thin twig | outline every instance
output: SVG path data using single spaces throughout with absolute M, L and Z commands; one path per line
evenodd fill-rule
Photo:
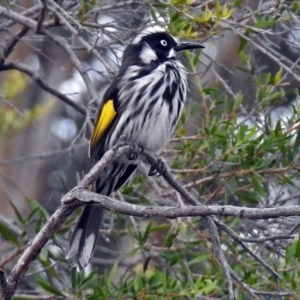
M 256 254 L 246 245 L 241 240 L 237 234 L 231 229 L 223 223 L 221 222 L 216 218 L 215 219 L 216 224 L 232 238 L 248 253 L 257 261 L 263 266 L 274 276 L 278 278 L 281 278 L 279 274 L 268 264 Z
M 70 106 L 79 112 L 84 116 L 86 116 L 86 109 L 80 104 L 76 102 L 62 93 L 57 89 L 51 86 L 45 81 L 42 79 L 40 74 L 39 73 L 28 66 L 24 64 L 20 63 L 11 62 L 4 65 L 0 70 L 0 71 L 13 70 L 18 70 L 26 74 L 36 81 L 37 84 L 46 91 L 47 91 Z
M 45 35 L 58 45 L 66 52 L 76 68 L 80 74 L 87 88 L 88 93 L 91 100 L 95 100 L 98 99 L 98 95 L 96 92 L 94 85 L 82 65 L 79 59 L 74 52 L 72 48 L 68 43 L 66 39 L 51 32 L 41 26 L 40 30 L 41 34 Z M 6 17 L 26 26 L 35 32 L 37 27 L 37 22 L 29 18 L 23 16 L 5 8 L 0 6 L 0 16 Z
M 209 228 L 212 243 L 214 251 L 220 263 L 225 274 L 225 277 L 227 282 L 229 293 L 229 299 L 232 300 L 234 299 L 233 285 L 230 273 L 230 269 L 226 258 L 222 249 L 220 240 L 216 225 L 212 217 L 207 217 L 208 228 Z
M 0 262 L 0 269 L 2 268 L 8 263 L 16 257 L 22 252 L 24 251 L 25 247 L 22 247 L 17 249 L 4 259 L 4 260 Z
M 2 66 L 3 65 L 5 61 L 14 49 L 16 45 L 21 39 L 22 37 L 26 35 L 29 29 L 27 26 L 24 26 L 12 39 L 6 46 L 4 52 L 0 58 L 0 66 Z
M 58 150 L 40 154 L 27 156 L 21 157 L 12 158 L 5 160 L 0 161 L 0 166 L 12 165 L 17 164 L 27 163 L 28 161 L 32 161 L 48 159 L 64 154 L 70 152 L 72 152 L 72 148 L 68 147 L 69 148 L 66 148 Z M 84 142 L 76 146 L 78 150 L 79 149 L 86 145 L 88 143 L 84 143 Z
M 37 22 L 36 32 L 38 35 L 41 31 L 42 24 L 44 20 L 47 9 L 47 0 L 40 0 L 41 3 L 42 1 L 41 7 L 42 5 L 40 12 Z

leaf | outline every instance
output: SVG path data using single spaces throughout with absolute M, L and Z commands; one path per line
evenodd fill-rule
M 162 277 L 160 273 L 156 273 L 152 275 L 149 280 L 149 284 L 153 287 L 159 288 L 163 283 L 162 282 Z
M 274 79 L 274 84 L 277 85 L 280 83 L 282 76 L 282 70 L 281 69 L 275 74 Z
M 52 264 L 54 262 L 50 260 L 48 256 L 49 254 L 48 250 L 44 248 L 43 248 L 41 252 L 38 257 L 39 260 L 42 265 L 46 270 L 47 268 L 47 274 L 54 278 L 59 279 L 60 277 L 56 270 Z
M 39 259 L 43 262 L 44 262 L 48 261 L 49 257 L 49 255 L 48 257 L 49 252 L 47 248 L 43 248 L 40 253 L 39 255 Z
M 221 8 L 219 0 L 216 0 L 215 6 L 216 14 L 219 16 L 221 13 Z
M 174 232 L 169 233 L 166 238 L 165 243 L 166 247 L 171 247 L 173 244 L 179 232 L 179 229 L 175 229 L 177 230 Z
M 293 154 L 295 158 L 299 153 L 300 145 L 300 131 L 298 131 L 297 134 L 296 138 L 293 145 Z
M 151 16 L 154 22 L 157 23 L 158 23 L 157 15 L 156 14 L 155 10 L 151 9 L 151 13 L 150 11 L 151 15 Z
M 113 280 L 115 277 L 116 272 L 118 268 L 119 262 L 117 259 L 116 261 L 113 265 L 107 277 L 106 284 L 107 282 L 108 287 L 110 287 L 113 281 Z
M 211 256 L 207 253 L 202 253 L 204 254 L 201 254 L 188 262 L 188 263 L 190 266 L 196 264 L 198 264 L 205 260 L 209 258 Z
M 74 268 L 72 268 L 71 271 L 71 286 L 73 290 L 76 290 L 78 285 L 77 282 L 78 284 L 78 278 L 79 272 L 76 272 L 78 271 Z
M 92 271 L 86 278 L 83 278 L 80 287 L 81 285 L 81 289 L 85 290 L 89 288 L 94 286 L 97 279 L 98 281 L 99 277 L 99 276 L 96 270 Z
M 0 94 L 4 94 L 4 97 L 9 100 L 14 99 L 23 93 L 26 88 L 27 88 L 28 84 L 28 80 L 26 77 L 26 75 L 21 72 L 17 70 L 11 70 L 4 81 L 1 86 Z
M 143 272 L 145 273 L 147 271 L 149 263 L 151 259 L 151 256 L 147 257 L 147 258 L 144 263 L 143 266 Z
M 162 224 L 155 226 L 154 225 L 151 229 L 152 232 L 161 231 L 165 230 L 170 228 L 170 224 L 164 223 L 166 224 Z
M 40 287 L 46 291 L 51 293 L 52 294 L 59 296 L 64 296 L 64 294 L 60 292 L 60 291 L 56 289 L 52 286 L 50 285 L 46 282 L 40 279 L 37 279 L 36 282 Z
M 253 27 L 260 28 L 258 29 L 263 29 L 268 27 L 272 27 L 270 26 L 274 25 L 274 20 L 269 20 L 263 19 L 265 20 L 261 20 L 253 24 Z
M 0 232 L 3 237 L 7 240 L 10 241 L 14 244 L 18 246 L 19 246 L 19 241 L 17 236 L 14 235 L 16 234 L 4 225 L 5 224 L 0 223 Z
M 23 219 L 21 214 L 17 208 L 14 204 L 10 199 L 9 197 L 8 200 L 14 211 L 14 212 L 16 215 L 20 223 L 23 224 L 25 223 L 24 219 Z
M 300 260 L 300 236 L 299 238 L 296 245 L 295 257 L 296 257 L 299 262 Z
M 151 231 L 152 223 L 151 221 L 150 221 L 147 226 L 144 233 L 143 237 L 143 241 L 145 244 Z
M 285 260 L 288 265 L 292 260 L 294 258 L 296 251 L 297 244 L 299 243 L 299 239 L 297 242 L 294 242 L 286 247 L 285 254 Z
M 27 220 L 29 221 L 39 212 L 39 208 L 38 207 L 34 209 L 33 209 L 28 216 Z
M 32 209 L 37 209 L 39 210 L 41 214 L 45 219 L 46 221 L 49 217 L 49 213 L 45 210 L 43 206 L 35 200 L 29 197 L 25 197 L 25 199 Z
M 196 53 L 192 61 L 192 65 L 195 66 L 198 64 L 201 52 L 200 50 L 198 51 L 196 51 Z

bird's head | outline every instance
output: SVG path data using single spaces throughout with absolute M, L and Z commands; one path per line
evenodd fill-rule
M 166 32 L 160 29 L 159 30 L 153 29 L 151 31 L 147 30 L 136 37 L 131 44 L 130 51 L 137 52 L 141 60 L 145 64 L 149 64 L 153 61 L 159 60 L 157 61 L 172 59 L 176 58 L 176 52 L 188 49 L 204 48 L 205 47 L 197 43 L 187 42 L 178 42 L 176 39 Z

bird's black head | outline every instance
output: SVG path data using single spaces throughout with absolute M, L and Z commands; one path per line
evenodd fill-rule
M 153 61 L 162 61 L 175 58 L 177 52 L 185 49 L 204 48 L 202 45 L 195 43 L 180 43 L 173 37 L 171 35 L 160 29 L 158 30 L 146 31 L 142 33 L 135 38 L 132 43 L 126 50 L 127 50 L 123 55 L 134 55 L 132 54 L 138 55 L 141 60 L 143 64 L 149 64 Z
M 139 36 L 133 41 L 133 45 L 136 44 L 140 47 L 140 51 L 139 55 L 141 59 L 145 64 L 149 63 L 153 60 L 161 60 L 173 58 L 175 57 L 175 51 L 174 49 L 177 44 L 174 38 L 165 32 L 159 31 L 153 32 L 143 34 Z

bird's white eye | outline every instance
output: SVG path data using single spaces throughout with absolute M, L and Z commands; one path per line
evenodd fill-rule
M 165 40 L 161 40 L 160 42 L 162 46 L 167 46 L 167 41 Z

